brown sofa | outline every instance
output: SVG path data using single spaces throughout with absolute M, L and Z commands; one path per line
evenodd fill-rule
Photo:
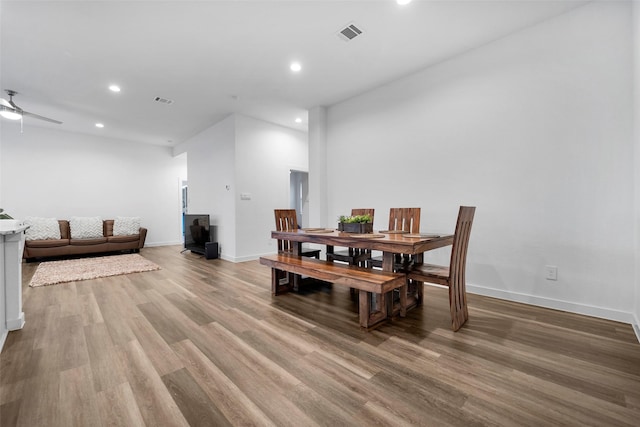
M 23 257 L 27 262 L 31 261 L 35 258 L 109 252 L 128 250 L 132 252 L 139 252 L 139 249 L 143 247 L 148 229 L 140 227 L 139 234 L 124 236 L 113 236 L 113 232 L 114 220 L 103 220 L 103 237 L 99 238 L 79 239 L 71 239 L 69 221 L 65 220 L 58 220 L 60 231 L 61 239 L 33 240 L 26 240 L 24 248 Z

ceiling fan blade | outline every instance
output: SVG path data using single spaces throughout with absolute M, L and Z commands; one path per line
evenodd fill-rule
M 0 98 L 0 104 L 6 107 L 11 108 L 13 109 L 14 107 L 6 100 L 2 98 Z
M 22 110 L 22 114 L 25 116 L 27 116 L 46 121 L 57 124 L 62 124 L 63 122 L 49 118 L 32 113 Z

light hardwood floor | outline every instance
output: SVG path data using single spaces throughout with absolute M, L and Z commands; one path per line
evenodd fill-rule
M 356 305 L 346 288 L 315 285 L 297 294 L 270 296 L 270 271 L 255 261 L 235 264 L 219 260 L 209 260 L 173 247 L 144 248 L 140 254 L 162 266 L 162 270 L 38 288 L 27 287 L 37 264 L 23 264 L 25 329 L 10 333 L 0 356 L 0 426 L 13 426 L 250 426 L 291 426 L 516 425 L 639 426 L 640 414 L 640 345 L 629 325 L 482 297 L 469 294 L 470 320 L 458 333 L 451 332 L 446 290 L 426 287 L 425 306 L 370 333 L 359 331 Z

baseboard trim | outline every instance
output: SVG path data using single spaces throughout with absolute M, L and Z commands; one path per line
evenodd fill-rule
M 9 331 L 11 331 L 18 330 L 23 328 L 25 323 L 25 316 L 24 312 L 20 312 L 17 318 L 11 319 L 6 319 L 6 326 Z
M 228 261 L 236 263 L 251 261 L 258 260 L 262 255 L 249 255 L 251 256 L 235 257 L 226 257 L 222 256 L 222 258 Z M 274 253 L 270 253 L 271 255 Z
M 165 246 L 182 245 L 185 243 L 182 241 L 175 241 L 171 242 L 145 242 L 145 247 L 150 247 Z
M 634 321 L 632 324 L 632 326 L 633 328 L 639 343 L 640 343 L 640 321 L 637 316 L 638 315 L 634 315 Z
M 637 322 L 633 324 L 632 325 L 632 326 L 636 335 L 638 341 L 640 344 L 640 328 L 638 323 Z
M 8 330 L 5 330 L 0 337 L 0 353 L 2 352 L 4 344 L 8 335 Z
M 467 290 L 469 293 L 487 296 L 510 301 L 517 302 L 574 313 L 610 320 L 626 323 L 632 325 L 637 328 L 637 322 L 633 313 L 580 304 L 557 300 L 526 294 L 513 292 L 467 284 Z M 637 329 L 636 334 L 638 335 Z

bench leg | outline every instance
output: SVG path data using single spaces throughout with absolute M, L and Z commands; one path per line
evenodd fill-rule
M 362 290 L 360 290 L 359 301 L 359 318 L 360 326 L 365 329 L 369 327 L 370 302 L 370 293 Z
M 388 316 L 391 318 L 395 316 L 406 317 L 410 297 L 407 283 L 404 285 L 397 288 L 397 298 L 396 295 L 395 290 L 388 293 Z
M 300 291 L 299 290 L 301 280 L 301 276 L 297 274 L 291 273 L 289 273 L 288 276 L 289 284 L 292 285 L 292 289 L 296 292 Z
M 272 295 L 276 296 L 289 291 L 292 289 L 293 282 L 292 278 L 293 274 L 278 269 L 272 268 L 272 282 L 271 287 Z M 281 283 L 281 279 L 286 277 L 288 281 L 284 284 Z
M 389 298 L 388 294 L 376 294 L 376 309 L 372 311 L 372 293 L 361 290 L 359 292 L 359 320 L 361 328 L 368 329 L 377 326 L 383 322 L 388 318 L 387 311 L 387 302 Z
M 423 305 L 424 295 L 424 286 L 423 282 L 407 279 L 407 284 L 405 288 L 406 289 L 405 294 L 407 296 L 407 300 L 405 305 L 407 309 L 412 309 L 418 306 Z

